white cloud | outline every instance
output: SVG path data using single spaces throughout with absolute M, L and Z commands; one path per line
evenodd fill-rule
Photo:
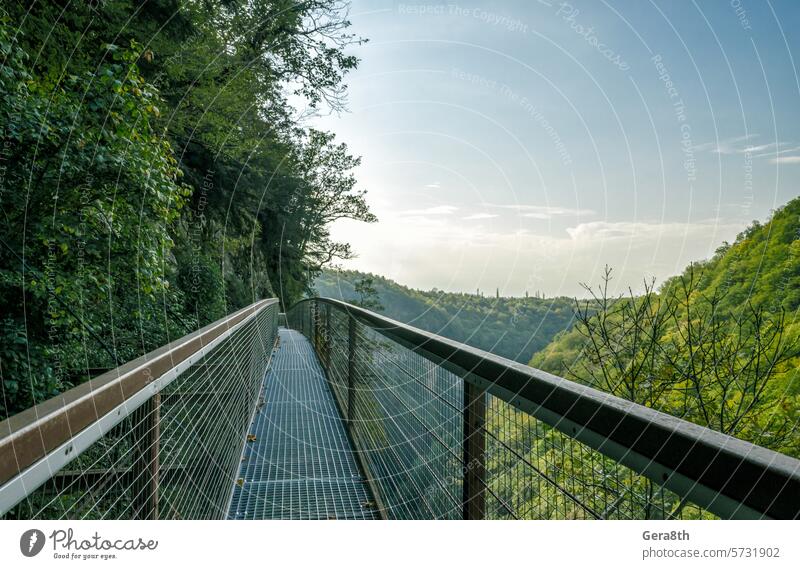
M 769 150 L 776 149 L 780 146 L 787 144 L 785 143 L 770 143 L 768 144 L 756 145 L 748 146 L 744 148 L 737 151 L 737 153 L 743 154 L 746 153 L 754 154 L 759 153 L 757 154 L 763 153 Z
M 522 217 L 537 219 L 550 219 L 554 217 L 578 217 L 595 215 L 595 211 L 588 209 L 569 208 L 565 207 L 542 205 L 518 204 L 502 204 L 484 203 L 484 207 L 510 210 L 515 211 Z
M 773 157 L 769 162 L 776 164 L 800 164 L 800 156 L 781 156 L 777 157 Z
M 499 217 L 498 214 L 481 213 L 477 213 L 461 218 L 464 220 L 476 220 L 489 219 Z
M 679 235 L 688 231 L 692 226 L 684 223 L 634 222 L 613 222 L 598 221 L 594 222 L 584 223 L 565 229 L 573 241 L 579 241 L 594 242 L 598 240 L 607 241 L 620 238 L 645 237 L 668 234 Z
M 778 141 L 761 144 L 746 143 L 759 135 L 748 135 L 746 136 L 736 137 L 713 143 L 706 143 L 694 146 L 694 151 L 710 151 L 717 154 L 728 155 L 736 155 L 749 154 L 754 158 L 770 158 L 770 162 L 775 163 L 784 163 L 791 164 L 799 162 L 792 156 L 783 158 L 779 155 L 791 152 L 797 152 L 800 148 L 792 143 L 784 141 Z
M 441 186 L 439 182 L 435 182 L 433 183 L 427 184 L 423 187 L 428 188 L 437 189 L 441 187 Z
M 746 135 L 719 140 L 715 142 L 711 142 L 699 144 L 692 147 L 696 151 L 710 151 L 717 154 L 733 154 L 742 152 L 742 143 L 743 143 L 758 137 L 760 135 L 754 134 Z
M 412 210 L 408 210 L 400 212 L 400 216 L 417 216 L 440 215 L 451 215 L 457 211 L 459 207 L 447 205 L 443 205 L 441 206 L 435 206 L 427 208 Z
M 630 246 L 634 248 L 651 246 L 654 242 L 669 241 L 690 240 L 721 231 L 727 235 L 740 225 L 727 223 L 711 219 L 689 223 L 683 222 L 660 222 L 656 221 L 628 222 L 613 222 L 599 221 L 584 223 L 565 229 L 571 240 L 579 246 L 592 246 L 598 243 L 619 246 L 620 241 L 632 242 Z

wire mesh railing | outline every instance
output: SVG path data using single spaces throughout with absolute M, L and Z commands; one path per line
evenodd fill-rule
M 218 519 L 226 517 L 247 431 L 261 391 L 263 376 L 275 343 L 279 307 L 276 299 L 255 303 L 196 332 L 0 423 L 0 513 L 7 519 Z
M 384 517 L 406 519 L 653 519 L 768 518 L 793 519 L 800 517 L 800 461 L 488 353 L 433 335 L 340 301 L 319 298 L 302 301 L 287 311 L 288 325 L 309 337 L 323 366 L 378 507 Z

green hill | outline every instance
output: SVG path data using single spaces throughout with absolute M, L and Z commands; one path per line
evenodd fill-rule
M 380 276 L 352 271 L 325 271 L 314 283 L 320 296 L 352 301 L 360 298 L 354 287 L 364 277 L 372 278 L 377 298 L 382 307 L 376 310 L 384 315 L 420 328 L 526 364 L 532 355 L 543 348 L 559 333 L 569 328 L 573 318 L 573 300 L 564 297 L 544 299 L 540 298 L 488 297 L 464 293 L 450 293 L 434 289 L 430 291 L 414 290 Z
M 711 259 L 690 265 L 681 275 L 670 278 L 651 293 L 634 298 L 608 299 L 601 289 L 593 289 L 597 302 L 592 307 L 605 306 L 592 315 L 579 316 L 574 327 L 562 333 L 531 359 L 531 365 L 719 430 L 796 456 L 800 454 L 800 379 L 797 369 L 800 362 L 800 318 L 800 197 L 776 211 L 767 223 L 753 222 L 732 244 L 724 243 Z

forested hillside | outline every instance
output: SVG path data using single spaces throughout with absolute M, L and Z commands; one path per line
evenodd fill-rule
M 633 298 L 609 298 L 604 283 L 591 289 L 590 302 L 580 304 L 574 329 L 563 333 L 531 360 L 532 365 L 735 436 L 800 457 L 800 340 L 800 197 L 776 211 L 768 223 L 755 222 L 731 244 L 724 244 L 710 260 L 691 265 L 681 275 L 671 278 L 647 294 Z
M 343 107 L 345 74 L 358 63 L 344 48 L 361 40 L 348 34 L 342 4 L 335 0 L 234 0 L 201 2 L 113 0 L 105 2 L 32 2 L 13 0 L 0 9 L 0 151 L 0 388 L 0 419 L 193 330 L 259 298 L 279 296 L 286 305 L 303 295 L 325 262 L 350 255 L 348 244 L 331 241 L 327 225 L 339 217 L 373 221 L 351 171 L 359 162 L 330 134 L 301 127 L 300 112 Z M 294 109 L 290 97 L 307 108 Z
M 383 277 L 351 271 L 325 270 L 314 283 L 319 295 L 354 302 L 398 320 L 423 329 L 526 364 L 533 354 L 547 345 L 555 335 L 571 326 L 573 315 L 573 302 L 567 298 L 520 298 L 444 292 L 439 290 L 423 291 L 411 289 Z

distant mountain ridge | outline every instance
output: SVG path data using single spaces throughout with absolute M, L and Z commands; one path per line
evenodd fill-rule
M 564 297 L 538 298 L 488 297 L 464 293 L 451 293 L 438 290 L 424 291 L 412 289 L 382 276 L 354 271 L 327 270 L 314 283 L 319 295 L 348 301 L 360 298 L 354 287 L 358 281 L 367 277 L 372 278 L 377 297 L 384 308 L 376 310 L 387 316 L 424 330 L 450 338 L 522 363 L 528 363 L 532 355 L 546 346 L 557 334 L 570 328 L 573 318 L 573 300 Z

